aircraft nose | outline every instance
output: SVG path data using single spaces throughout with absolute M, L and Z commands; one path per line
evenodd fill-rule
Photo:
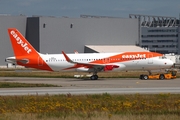
M 174 65 L 173 61 L 169 60 L 167 60 L 164 64 L 168 66 L 168 67 L 172 67 Z

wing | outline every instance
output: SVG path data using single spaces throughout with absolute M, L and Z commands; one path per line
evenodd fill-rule
M 62 51 L 62 53 L 64 56 L 67 62 L 74 64 L 76 64 L 72 67 L 67 69 L 69 69 L 81 67 L 89 68 L 93 68 L 98 71 L 102 71 L 102 70 L 106 71 L 113 70 L 115 68 L 120 68 L 118 67 L 123 66 L 124 69 L 125 65 L 121 64 L 116 65 L 118 64 L 103 64 L 91 63 L 87 63 L 75 62 L 70 59 L 64 51 Z

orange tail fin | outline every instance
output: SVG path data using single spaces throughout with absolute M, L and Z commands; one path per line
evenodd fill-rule
M 14 55 L 17 56 L 22 56 L 27 55 L 25 56 L 30 55 L 38 53 L 37 52 L 33 47 L 24 37 L 17 29 L 13 28 L 9 28 L 8 31 L 12 45 L 14 51 Z
M 40 69 L 45 70 L 53 71 L 48 65 L 42 58 L 40 55 L 41 54 L 37 52 L 33 47 L 25 38 L 17 29 L 13 28 L 9 28 L 8 31 L 12 45 L 13 48 L 16 61 L 17 64 L 20 65 L 28 67 Z

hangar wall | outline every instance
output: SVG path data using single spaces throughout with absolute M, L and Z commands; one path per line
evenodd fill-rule
M 63 50 L 68 53 L 72 53 L 75 49 L 79 52 L 84 52 L 84 46 L 87 45 L 134 45 L 139 42 L 138 34 L 138 20 L 136 19 L 122 18 L 64 18 L 44 17 L 39 17 L 39 38 L 40 44 L 39 48 L 40 52 L 45 53 L 59 53 Z
M 9 28 L 16 28 L 24 35 L 25 35 L 26 25 L 26 18 L 28 17 L 24 16 L 14 16 L 4 15 L 0 15 L 0 65 L 6 65 L 7 63 L 5 62 L 5 58 L 12 56 L 14 56 L 14 55 L 10 41 L 9 36 L 7 30 Z
M 12 48 L 7 31 L 7 29 L 13 27 L 18 29 L 27 39 L 35 48 L 38 51 L 45 53 L 61 53 L 62 50 L 67 53 L 71 53 L 75 50 L 79 52 L 85 52 L 85 45 L 134 45 L 139 42 L 138 33 L 138 19 L 122 18 L 63 18 L 35 16 L 32 17 L 20 16 L 0 15 L 0 66 L 5 66 L 7 63 L 4 61 L 6 57 L 14 56 Z
M 29 17 L 27 18 L 26 33 L 26 38 L 33 46 L 38 52 L 39 50 L 40 43 L 39 40 L 39 31 L 40 33 L 39 28 L 39 17 L 38 17 L 33 18 L 35 17 L 31 18 L 33 17 Z

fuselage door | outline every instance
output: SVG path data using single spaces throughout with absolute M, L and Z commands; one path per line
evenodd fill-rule
M 39 55 L 38 60 L 38 66 L 43 66 L 43 61 L 41 57 Z

